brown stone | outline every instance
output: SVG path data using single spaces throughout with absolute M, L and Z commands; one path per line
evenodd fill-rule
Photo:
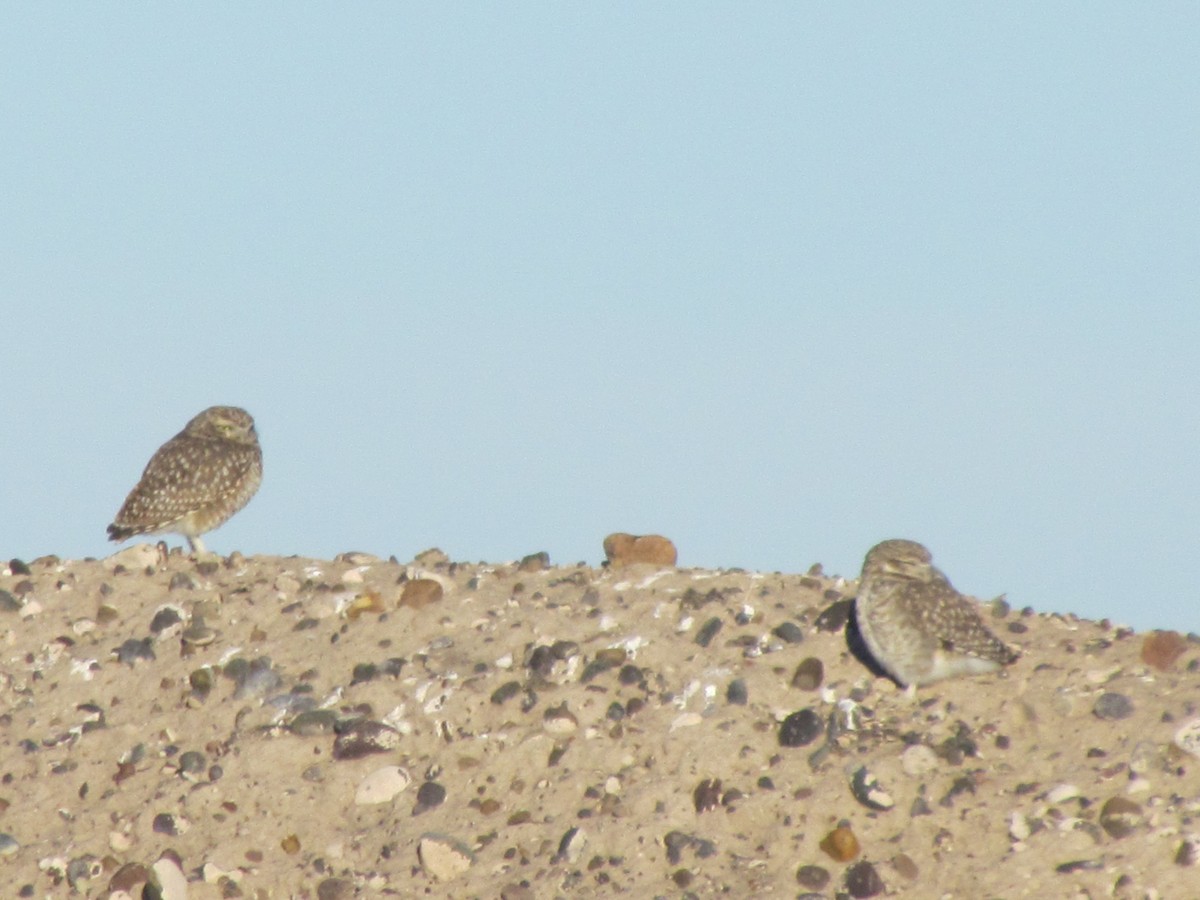
M 603 545 L 607 563 L 614 568 L 637 563 L 644 563 L 664 567 L 674 567 L 677 561 L 677 550 L 670 540 L 660 535 L 648 535 L 636 536 L 625 533 L 613 533 L 606 537 Z
M 1157 630 L 1150 633 L 1144 638 L 1141 651 L 1141 658 L 1144 663 L 1161 671 L 1168 670 L 1186 649 L 1187 643 L 1184 637 L 1177 632 Z
M 833 830 L 822 839 L 819 846 L 828 856 L 838 862 L 847 862 L 857 857 L 860 851 L 860 844 L 850 827 L 842 826 Z
M 441 584 L 436 580 L 427 578 L 419 578 L 407 582 L 402 590 L 398 605 L 402 607 L 410 607 L 414 609 L 421 609 L 428 605 L 442 601 L 444 591 Z

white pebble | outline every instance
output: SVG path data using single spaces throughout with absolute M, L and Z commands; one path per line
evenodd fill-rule
M 398 766 L 384 766 L 372 772 L 360 781 L 355 794 L 355 803 L 359 805 L 371 805 L 389 802 L 406 789 L 411 783 L 411 778 L 406 770 Z

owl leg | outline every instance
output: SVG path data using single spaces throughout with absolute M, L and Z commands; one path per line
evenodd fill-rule
M 206 555 L 208 552 L 204 544 L 199 536 L 187 536 L 188 543 L 193 554 L 200 556 Z

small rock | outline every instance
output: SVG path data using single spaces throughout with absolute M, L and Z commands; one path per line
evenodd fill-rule
M 822 889 L 829 883 L 831 876 L 830 872 L 821 866 L 811 865 L 801 865 L 796 872 L 796 880 L 802 886 L 812 891 L 818 891 Z
M 7 833 L 0 833 L 0 857 L 13 855 L 19 850 L 20 846 L 17 840 Z
M 187 885 L 187 880 L 178 863 L 167 855 L 157 861 L 152 867 L 152 877 L 157 880 L 162 900 L 186 900 L 188 892 Z
M 1177 632 L 1158 630 L 1150 633 L 1143 640 L 1141 651 L 1141 658 L 1144 663 L 1160 671 L 1167 671 L 1185 651 L 1187 647 L 1186 639 Z
M 373 805 L 389 802 L 410 785 L 411 778 L 406 770 L 398 766 L 384 766 L 370 773 L 359 782 L 355 795 L 355 803 L 359 805 Z
M 722 784 L 720 779 L 704 779 L 698 784 L 693 793 L 694 807 L 699 814 L 717 807 L 720 803 L 720 797 Z
M 791 644 L 801 643 L 804 638 L 803 632 L 799 625 L 794 622 L 786 621 L 775 627 L 771 633 L 786 643 Z
M 1136 831 L 1142 822 L 1142 807 L 1135 802 L 1124 797 L 1117 796 L 1107 800 L 1101 809 L 1099 823 L 1107 834 L 1114 838 L 1120 839 L 1128 836 Z
M 856 800 L 866 807 L 878 811 L 886 811 L 894 807 L 895 802 L 891 795 L 880 786 L 875 775 L 864 766 L 857 769 L 852 775 L 850 783 L 851 791 Z
M 354 886 L 352 881 L 342 878 L 326 878 L 319 883 L 317 889 L 317 900 L 350 900 L 354 894 Z
M 426 833 L 420 838 L 417 849 L 418 859 L 424 871 L 437 881 L 449 881 L 465 873 L 474 862 L 474 856 L 470 849 L 462 842 L 443 834 Z
M 820 849 L 832 859 L 838 862 L 847 862 L 857 857 L 860 851 L 859 842 L 850 827 L 844 825 L 836 828 L 827 834 L 820 842 Z
M 916 881 L 919 876 L 919 869 L 914 861 L 907 855 L 903 853 L 899 853 L 891 859 L 891 866 L 907 881 L 912 882 Z
M 636 536 L 624 533 L 613 533 L 604 538 L 603 547 L 607 564 L 611 567 L 615 568 L 638 563 L 650 564 L 662 567 L 674 567 L 677 562 L 677 551 L 671 540 L 659 535 L 648 535 Z
M 143 543 L 134 545 L 125 549 L 118 551 L 105 558 L 104 563 L 111 569 L 121 566 L 130 571 L 141 571 L 158 564 L 161 558 L 159 549 L 156 545 Z
M 805 746 L 813 741 L 824 732 L 824 724 L 820 716 L 810 708 L 806 708 L 788 715 L 781 724 L 779 731 L 779 742 L 782 746 L 789 747 Z
M 901 755 L 901 765 L 904 772 L 911 777 L 920 778 L 937 769 L 941 764 L 939 757 L 931 748 L 923 744 L 915 744 L 906 748 Z
M 142 896 L 141 890 L 150 877 L 149 871 L 143 864 L 130 862 L 123 865 L 114 873 L 109 882 L 108 889 L 109 893 L 124 892 L 131 896 Z
M 1177 730 L 1173 738 L 1173 744 L 1181 750 L 1195 757 L 1200 757 L 1200 717 L 1188 721 Z
M 428 578 L 419 578 L 406 582 L 403 588 L 397 605 L 418 610 L 427 606 L 442 601 L 444 594 L 444 589 L 439 581 Z
M 335 739 L 333 749 L 333 759 L 338 760 L 350 760 L 357 759 L 376 753 L 386 752 L 396 749 L 400 743 L 400 735 L 398 731 L 382 723 L 369 720 L 359 720 L 348 725 Z
M 1114 692 L 1106 692 L 1099 697 L 1093 707 L 1093 714 L 1102 720 L 1122 720 L 1132 715 L 1134 711 L 1134 706 L 1131 700 L 1125 695 Z
M 550 558 L 548 552 L 541 551 L 536 553 L 530 554 L 522 558 L 518 565 L 518 570 L 524 572 L 535 572 L 542 571 L 550 567 Z
M 728 703 L 735 705 L 745 705 L 748 700 L 748 690 L 745 681 L 739 678 L 731 681 L 727 687 L 726 694 L 726 699 Z
M 560 841 L 552 861 L 557 862 L 565 861 L 571 864 L 577 862 L 587 842 L 587 836 L 585 831 L 578 827 L 570 827 L 564 834 Z
M 817 617 L 814 624 L 819 631 L 828 632 L 844 631 L 853 606 L 853 600 L 849 598 L 843 598 L 832 603 L 821 612 Z
M 447 793 L 445 787 L 434 781 L 425 781 L 418 790 L 417 801 L 411 813 L 415 816 L 440 805 L 444 802 Z
M 151 645 L 151 638 L 140 639 L 130 639 L 125 641 L 114 651 L 118 662 L 134 667 L 137 663 L 154 661 L 156 656 Z
M 854 898 L 867 898 L 874 897 L 882 893 L 886 889 L 884 884 L 871 862 L 864 860 L 853 865 L 847 869 L 844 880 L 848 893 Z
M 695 643 L 702 647 L 707 648 L 713 639 L 723 626 L 722 620 L 718 617 L 714 616 L 706 621 L 700 629 L 694 639 Z
M 1197 854 L 1196 847 L 1193 841 L 1189 840 L 1184 840 L 1180 843 L 1173 860 L 1176 865 L 1183 867 L 1189 867 L 1195 864 L 1197 859 Z
M 815 690 L 823 684 L 824 672 L 823 662 L 815 657 L 808 657 L 799 663 L 791 679 L 791 686 L 804 690 Z

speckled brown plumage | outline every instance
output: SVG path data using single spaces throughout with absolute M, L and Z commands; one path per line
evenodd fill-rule
M 244 409 L 214 405 L 191 419 L 181 432 L 162 445 L 148 463 L 139 482 L 130 493 L 107 531 L 110 540 L 121 541 L 138 534 L 175 533 L 185 536 L 194 552 L 205 552 L 199 536 L 220 526 L 247 504 L 260 486 L 262 475 L 262 455 L 253 419 Z
M 904 687 L 920 685 L 948 678 L 994 671 L 1015 661 L 1019 656 L 992 633 L 981 618 L 975 603 L 957 592 L 943 573 L 933 566 L 930 552 L 921 544 L 907 540 L 888 540 L 874 546 L 865 558 L 856 603 L 856 619 L 862 638 L 878 664 Z

